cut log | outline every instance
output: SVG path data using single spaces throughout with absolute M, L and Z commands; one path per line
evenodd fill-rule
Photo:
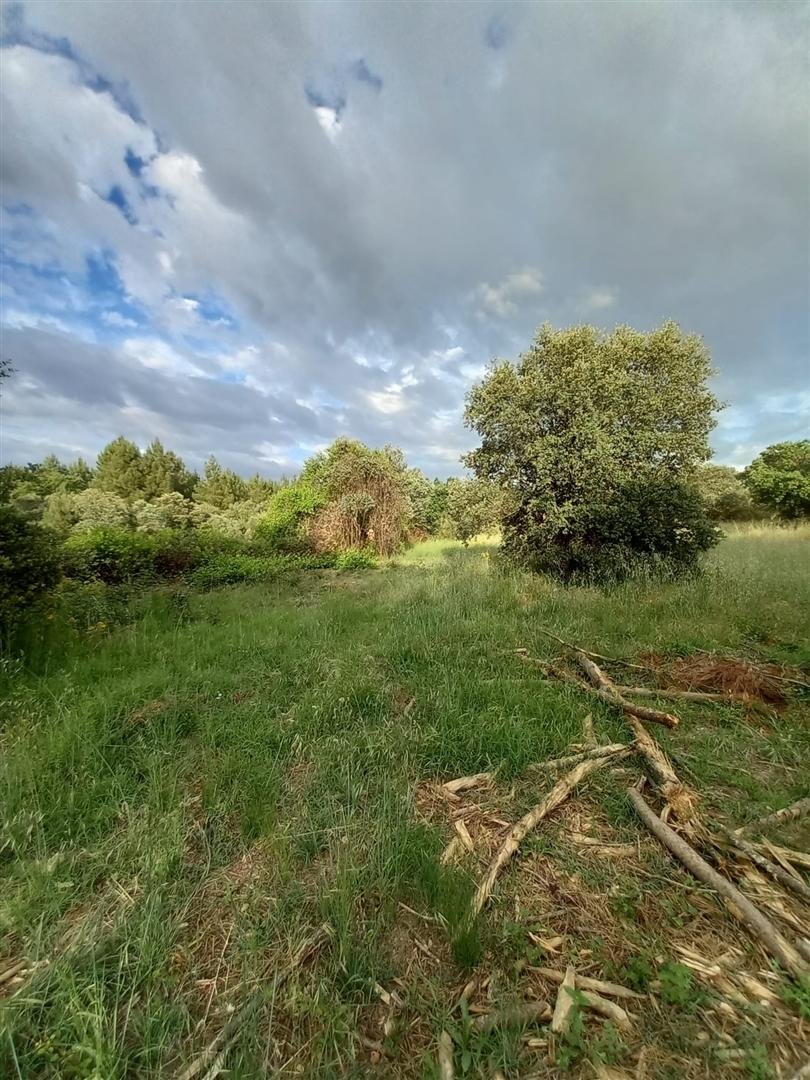
M 659 698 L 703 702 L 738 702 L 750 704 L 750 699 L 743 696 L 729 693 L 716 693 L 682 690 L 671 688 L 664 689 L 635 686 L 616 685 L 615 689 L 622 696 Z
M 768 859 L 750 843 L 724 826 L 720 826 L 721 832 L 733 845 L 761 870 L 808 903 L 810 903 L 810 888 L 802 881 L 782 867 L 772 862 Z
M 623 999 L 645 999 L 643 995 L 623 986 L 616 984 L 584 976 L 577 975 L 576 980 L 577 988 L 591 991 L 611 997 L 617 997 Z M 540 975 L 550 981 L 559 984 L 563 982 L 566 974 L 561 971 L 546 967 L 530 967 L 526 970 Z
M 623 697 L 613 682 L 598 666 L 594 661 L 582 653 L 578 653 L 578 660 L 594 686 L 594 691 L 602 700 L 611 705 L 635 716 L 644 721 L 657 723 L 672 729 L 678 725 L 679 719 L 675 715 L 639 705 Z
M 782 824 L 806 814 L 810 814 L 810 797 L 800 799 L 792 804 L 745 825 L 735 830 L 736 835 L 755 834 L 760 833 L 772 825 Z
M 627 793 L 639 816 L 650 831 L 696 877 L 721 894 L 727 902 L 731 912 L 784 968 L 795 977 L 803 977 L 810 973 L 810 969 L 797 950 L 779 932 L 773 923 L 734 885 L 710 866 L 686 841 L 657 816 L 638 791 L 631 787 Z
M 587 776 L 603 767 L 615 759 L 605 757 L 581 761 L 573 770 L 562 777 L 543 800 L 513 826 L 503 845 L 491 863 L 474 896 L 471 911 L 473 917 L 477 916 L 489 900 L 496 881 L 500 873 L 515 853 L 523 839 L 550 813 L 564 801 L 579 782 Z
M 555 1034 L 564 1034 L 569 1026 L 575 1003 L 572 993 L 576 986 L 576 975 L 573 966 L 568 965 L 560 983 L 555 1004 L 551 1025 L 551 1031 Z
M 519 1004 L 495 1013 L 489 1013 L 476 1017 L 472 1024 L 479 1032 L 489 1032 L 499 1027 L 508 1027 L 523 1026 L 533 1023 L 548 1021 L 552 1015 L 552 1009 L 547 1001 L 532 1001 Z

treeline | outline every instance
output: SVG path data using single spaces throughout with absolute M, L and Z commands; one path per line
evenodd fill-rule
M 143 451 L 122 437 L 104 448 L 93 467 L 81 460 L 67 465 L 51 455 L 40 463 L 0 468 L 0 632 L 6 633 L 36 598 L 48 594 L 60 583 L 119 585 L 183 578 L 202 588 L 247 581 L 266 581 L 289 569 L 351 569 L 375 565 L 378 556 L 391 556 L 411 542 L 433 535 L 463 539 L 498 527 L 503 496 L 494 485 L 476 480 L 432 480 L 407 464 L 402 451 L 390 446 L 374 450 L 353 439 L 341 438 L 305 463 L 299 476 L 275 481 L 255 475 L 247 480 L 209 457 L 201 476 L 188 469 L 180 457 L 156 440 Z
M 156 439 L 143 451 L 123 437 L 113 440 L 99 454 L 94 467 L 82 459 L 66 465 L 50 454 L 42 462 L 0 467 L 0 504 L 8 505 L 26 518 L 64 537 L 103 528 L 151 533 L 192 529 L 247 539 L 260 535 L 306 540 L 313 549 L 331 551 L 366 546 L 383 555 L 391 554 L 408 541 L 434 535 L 463 540 L 498 525 L 501 497 L 495 486 L 471 479 L 430 480 L 419 468 L 408 467 L 402 451 L 389 445 L 378 451 L 346 437 L 307 461 L 298 477 L 272 480 L 256 474 L 246 479 L 209 456 L 201 476 L 189 469 L 180 457 Z

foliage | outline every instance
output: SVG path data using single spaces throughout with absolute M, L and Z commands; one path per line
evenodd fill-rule
M 354 439 L 339 438 L 324 452 L 315 456 L 305 464 L 301 479 L 326 495 L 327 504 L 313 522 L 310 534 L 313 544 L 317 549 L 337 551 L 350 547 L 372 546 L 380 555 L 390 555 L 398 549 L 406 538 L 411 512 L 404 458 L 401 451 L 388 445 L 381 450 L 371 449 Z
M 669 961 L 662 966 L 659 973 L 660 993 L 663 1001 L 667 1004 L 682 1007 L 695 1004 L 701 993 L 695 982 L 691 971 L 688 967 L 677 961 Z
M 783 519 L 794 520 L 810 515 L 810 440 L 778 443 L 768 447 L 748 466 L 743 475 L 744 482 L 755 500 L 764 507 Z
M 153 501 L 137 500 L 132 504 L 132 513 L 135 529 L 142 532 L 155 532 L 184 529 L 191 527 L 194 504 L 177 490 L 158 495 Z
M 690 472 L 709 457 L 708 437 L 719 404 L 705 383 L 712 372 L 709 356 L 701 341 L 669 322 L 647 334 L 622 326 L 605 335 L 589 325 L 555 332 L 549 325 L 542 327 L 530 349 L 516 361 L 496 364 L 485 379 L 469 392 L 465 420 L 481 435 L 481 445 L 464 459 L 479 479 L 493 481 L 513 495 L 517 505 L 506 513 L 503 529 L 506 552 L 516 560 L 565 575 L 583 568 L 578 550 L 612 542 L 610 536 L 599 537 L 600 524 L 615 532 L 617 523 L 609 508 L 649 487 L 660 497 L 662 485 Z M 639 525 L 632 543 L 621 542 L 622 552 L 604 552 L 605 562 L 625 573 L 633 569 L 626 557 L 638 550 L 646 557 L 657 552 L 653 543 L 638 543 L 643 523 L 634 512 Z M 681 547 L 674 536 L 667 544 L 669 549 Z M 656 527 L 653 538 L 659 542 L 663 529 Z M 682 525 L 672 521 L 673 534 Z
M 742 521 L 751 520 L 758 516 L 750 495 L 737 470 L 732 467 L 714 464 L 706 464 L 695 470 L 694 483 L 705 503 L 710 517 L 716 521 Z
M 187 531 L 166 530 L 154 533 L 139 532 L 120 528 L 103 527 L 71 535 L 65 543 L 65 570 L 68 575 L 81 581 L 101 581 L 111 584 L 172 578 L 186 574 L 222 547 L 225 538 L 217 538 L 216 545 L 206 544 L 203 539 Z
M 113 492 L 91 487 L 76 494 L 57 492 L 47 497 L 42 519 L 43 523 L 61 534 L 69 533 L 79 533 L 100 528 L 111 528 L 124 529 L 131 528 L 133 523 L 133 509 L 124 498 Z
M 49 531 L 29 522 L 10 506 L 0 506 L 0 634 L 4 635 L 14 624 L 23 610 L 54 586 L 61 575 L 61 570 L 56 537 Z
M 178 455 L 171 451 L 165 450 L 160 441 L 155 439 L 141 456 L 141 490 L 143 499 L 150 501 L 171 493 L 177 493 L 186 498 L 191 498 L 198 480 L 197 476 L 189 471 Z
M 326 504 L 326 495 L 311 483 L 303 479 L 279 490 L 273 495 L 255 530 L 257 537 L 279 548 L 301 546 L 304 538 L 304 530 L 307 520 Z
M 98 455 L 92 486 L 98 490 L 113 493 L 128 502 L 144 496 L 144 477 L 142 456 L 138 446 L 123 437 L 118 437 L 107 445 Z
M 231 470 L 222 467 L 213 455 L 206 460 L 203 476 L 196 485 L 194 492 L 194 499 L 200 502 L 209 504 L 221 510 L 226 509 L 236 502 L 240 502 L 248 498 L 248 485 L 243 478 Z
M 495 532 L 499 528 L 504 504 L 504 493 L 497 485 L 490 481 L 468 478 L 463 479 L 451 478 L 446 485 L 447 496 L 446 500 L 445 517 L 450 526 L 450 531 L 454 537 L 466 543 L 475 536 Z
M 335 558 L 335 567 L 340 570 L 355 570 L 360 569 L 373 568 L 378 565 L 376 553 L 371 549 L 348 548 L 338 554 Z

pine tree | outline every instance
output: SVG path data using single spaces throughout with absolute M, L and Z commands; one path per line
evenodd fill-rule
M 143 466 L 141 452 L 135 444 L 120 436 L 107 445 L 98 455 L 95 475 L 92 486 L 97 489 L 111 492 L 128 501 L 141 497 L 143 488 Z

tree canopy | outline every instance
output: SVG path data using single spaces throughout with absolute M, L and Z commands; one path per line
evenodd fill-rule
M 810 440 L 778 443 L 767 447 L 743 473 L 744 482 L 756 501 L 775 514 L 786 519 L 796 519 L 810 514 Z
M 481 444 L 464 460 L 480 479 L 491 480 L 511 493 L 516 503 L 504 520 L 504 549 L 514 560 L 566 576 L 599 574 L 601 552 L 614 575 L 619 565 L 630 566 L 655 554 L 641 535 L 603 536 L 600 530 L 609 509 L 628 499 L 638 506 L 644 484 L 654 486 L 658 503 L 662 496 L 661 481 L 681 485 L 695 468 L 711 456 L 708 439 L 719 403 L 706 382 L 713 372 L 709 355 L 700 338 L 684 334 L 673 321 L 645 334 L 623 325 L 606 334 L 589 325 L 556 331 L 544 324 L 528 351 L 513 362 L 497 362 L 468 396 L 465 420 L 481 437 Z M 685 497 L 672 503 L 689 507 L 688 522 L 674 517 L 670 525 L 685 553 L 696 536 L 695 506 Z M 619 545 L 622 553 L 602 551 L 609 544 Z M 676 559 L 667 544 L 667 559 Z

